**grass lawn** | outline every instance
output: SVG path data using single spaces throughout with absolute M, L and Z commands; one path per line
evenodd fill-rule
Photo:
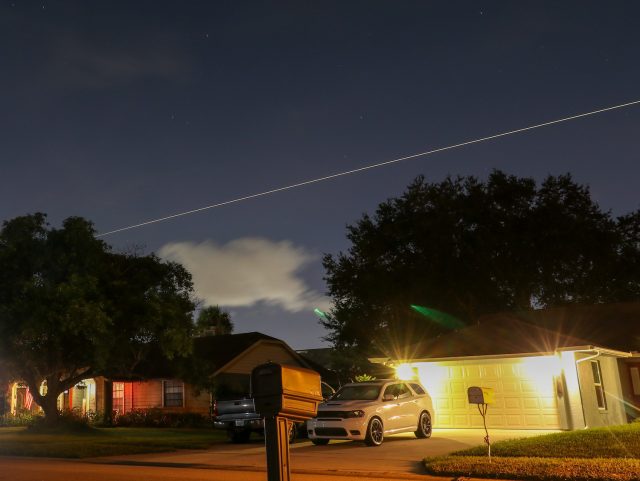
M 215 443 L 226 441 L 226 432 L 209 429 L 134 428 L 116 428 L 96 429 L 89 433 L 63 433 L 49 434 L 31 433 L 25 428 L 0 428 L 0 455 L 57 457 L 64 458 L 73 458 L 171 451 L 178 449 L 204 449 Z
M 429 474 L 455 476 L 461 475 L 494 478 L 550 480 L 578 480 L 582 481 L 609 480 L 640 481 L 640 422 L 627 425 L 550 434 L 535 437 L 497 442 L 492 445 L 492 463 L 486 456 L 486 446 L 481 446 L 457 452 L 449 456 L 425 459 L 425 465 Z

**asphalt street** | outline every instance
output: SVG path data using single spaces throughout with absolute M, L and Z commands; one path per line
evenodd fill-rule
M 77 481 L 182 480 L 194 481 L 205 480 L 265 480 L 265 453 L 263 444 L 258 440 L 244 445 L 220 444 L 204 450 L 107 457 L 79 460 L 62 460 L 27 458 L 0 458 L 0 481 Z M 349 479 L 418 479 L 427 480 L 421 462 L 424 457 L 442 455 L 482 443 L 484 432 L 479 430 L 435 430 L 431 439 L 417 439 L 412 435 L 400 435 L 387 437 L 381 447 L 368 447 L 361 443 L 334 441 L 327 446 L 314 446 L 306 439 L 291 446 L 291 465 L 294 480 L 329 479 L 333 477 L 342 481 Z M 497 440 L 542 434 L 548 431 L 491 431 L 492 440 Z

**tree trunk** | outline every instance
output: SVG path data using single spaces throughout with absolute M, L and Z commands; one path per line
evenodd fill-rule
M 59 394 L 54 392 L 48 391 L 46 395 L 41 398 L 41 406 L 44 412 L 45 416 L 45 423 L 50 426 L 57 424 L 59 419 L 60 414 L 57 405 L 57 398 Z
M 105 380 L 104 385 L 104 424 L 110 427 L 113 423 L 113 382 L 110 380 Z

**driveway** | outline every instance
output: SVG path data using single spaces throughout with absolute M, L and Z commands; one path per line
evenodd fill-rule
M 436 429 L 430 439 L 417 439 L 411 434 L 406 434 L 386 437 L 382 447 L 368 447 L 363 444 L 349 441 L 332 441 L 328 446 L 313 446 L 309 440 L 300 441 L 291 446 L 291 466 L 293 472 L 306 473 L 387 475 L 392 476 L 402 474 L 409 476 L 424 473 L 421 461 L 426 456 L 444 455 L 462 449 L 483 443 L 484 430 L 470 430 Z M 172 453 L 136 455 L 102 458 L 97 458 L 88 462 L 118 465 L 153 466 L 241 470 L 253 471 L 264 470 L 266 464 L 264 447 L 259 440 L 243 445 L 221 444 L 204 451 L 184 451 Z M 553 431 L 521 430 L 490 430 L 491 441 L 526 437 L 548 433 Z

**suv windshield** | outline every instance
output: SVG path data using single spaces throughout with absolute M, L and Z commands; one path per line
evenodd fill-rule
M 343 386 L 332 398 L 332 400 L 374 400 L 378 398 L 380 392 L 381 386 L 373 384 L 364 384 L 360 385 Z

